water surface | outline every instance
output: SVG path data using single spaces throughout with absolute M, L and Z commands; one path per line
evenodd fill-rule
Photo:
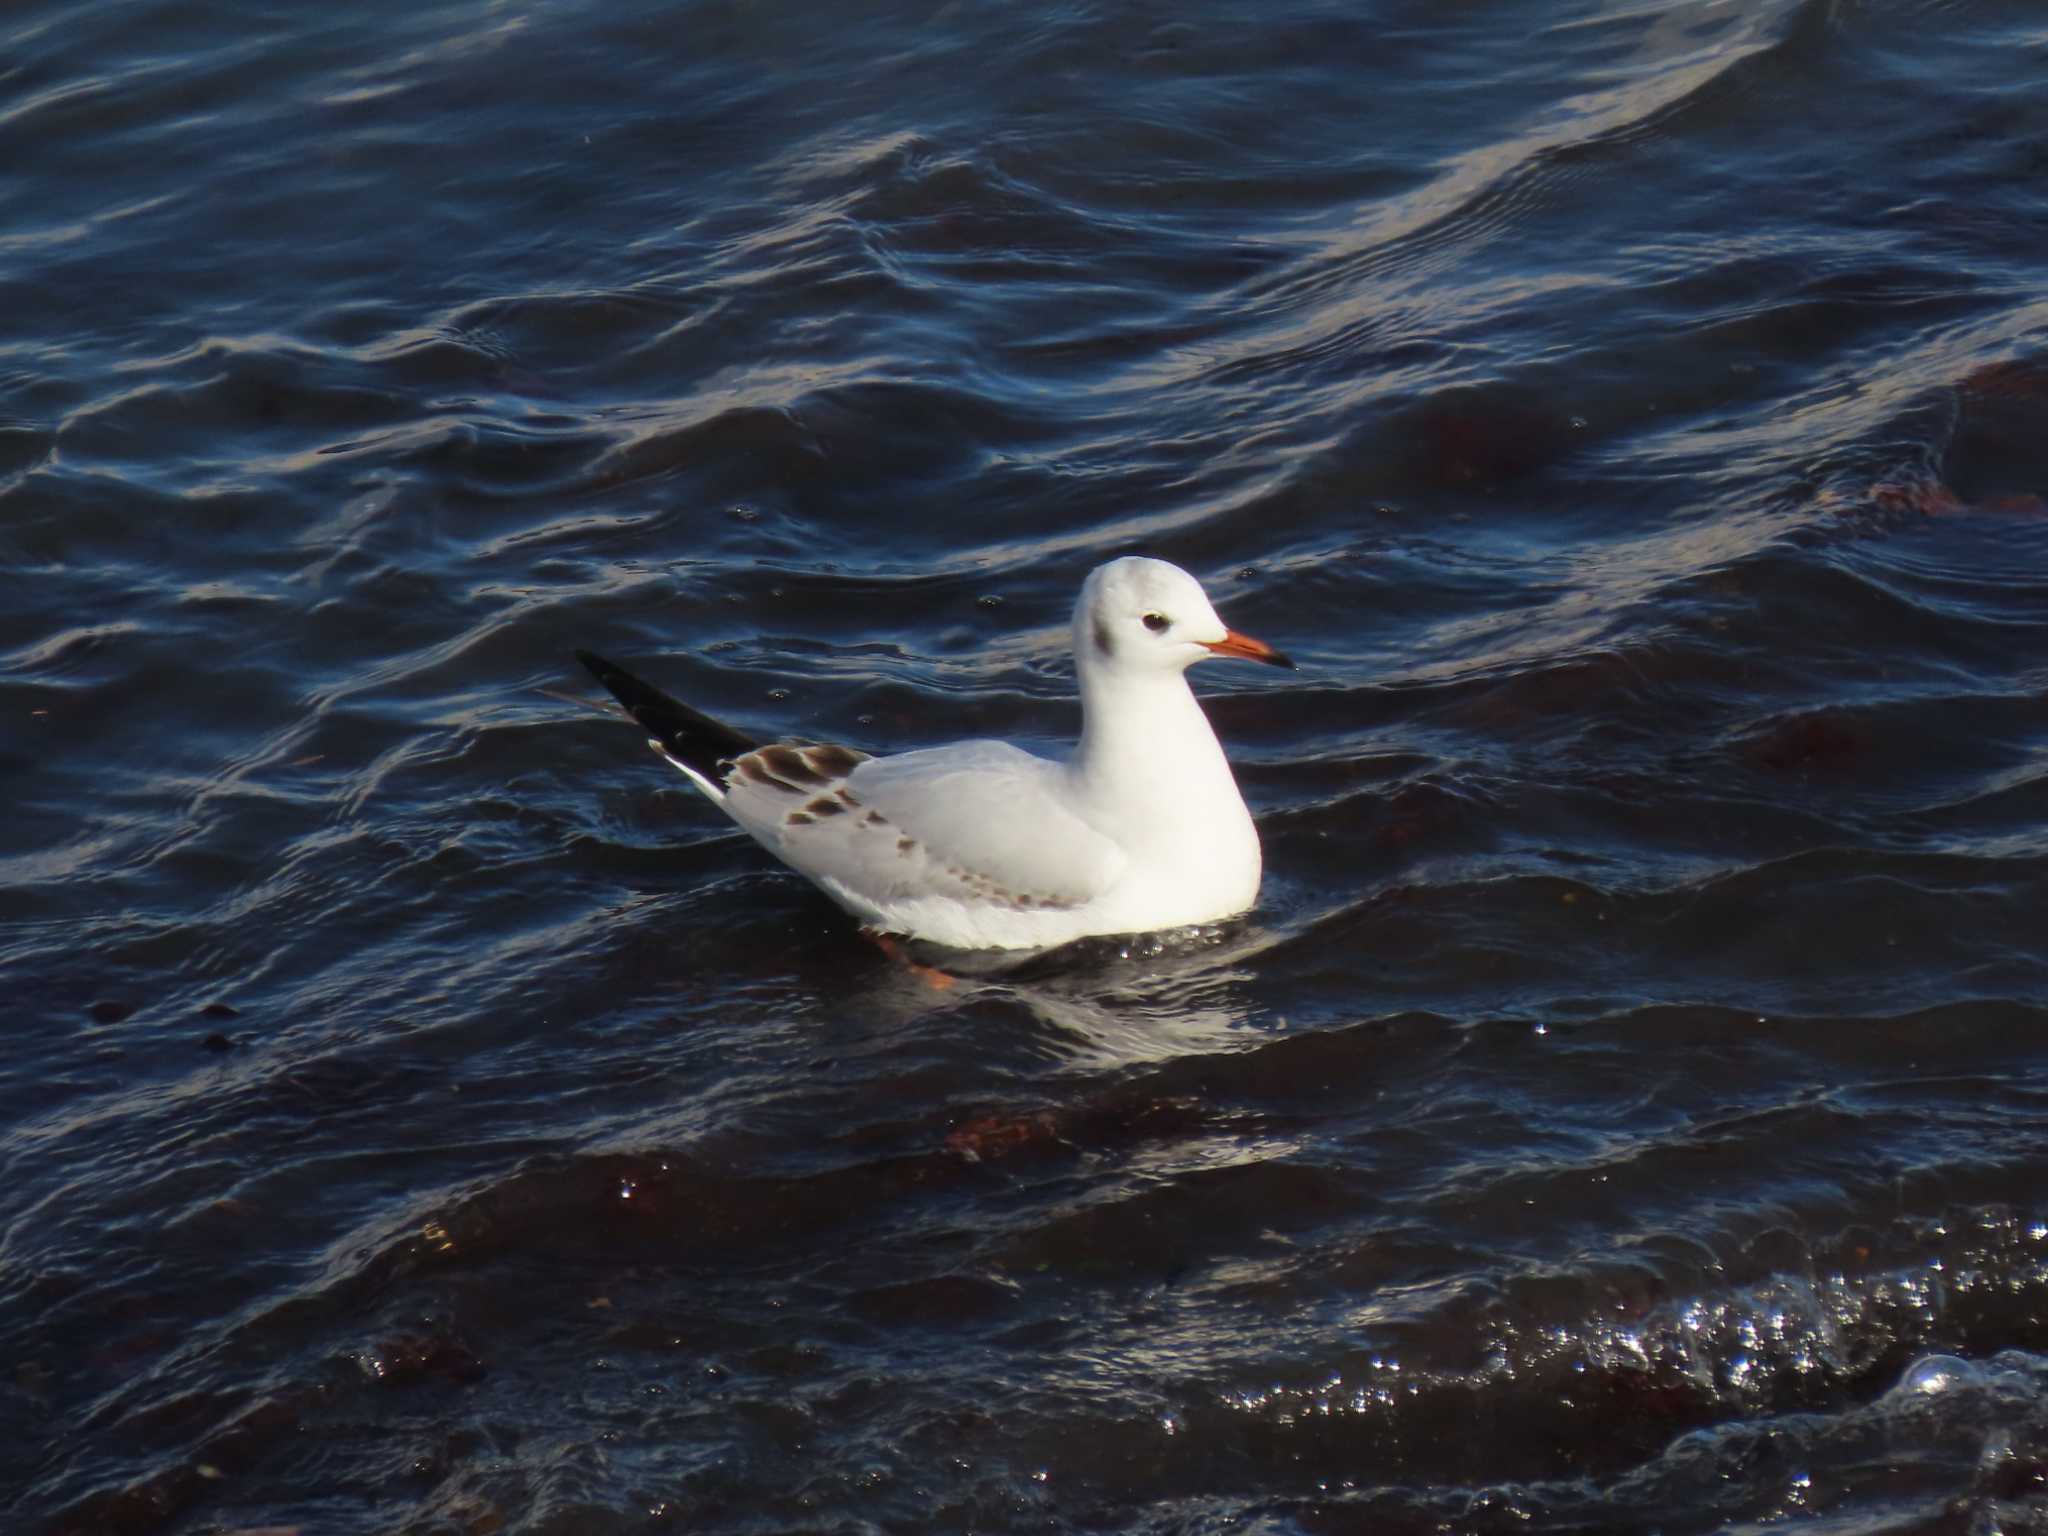
M 24 3 L 0 21 L 0 901 L 10 1046 L 0 1067 L 0 1493 L 24 1530 L 89 1533 L 1094 1530 L 1316 1532 L 2048 1531 L 2048 160 L 2048 21 L 2019 2 L 874 5 Z M 586 644 L 741 726 L 896 749 L 988 733 L 1056 752 L 1076 726 L 1064 623 L 1088 568 L 1141 549 L 1201 574 L 1227 618 L 1306 664 L 1196 674 L 1262 827 L 1268 885 L 1254 914 L 1202 935 L 1082 946 L 932 991 L 726 825 L 625 728 L 557 699 Z

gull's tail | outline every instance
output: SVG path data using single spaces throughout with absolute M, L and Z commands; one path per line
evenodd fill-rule
M 728 726 L 673 699 L 614 664 L 590 652 L 577 649 L 576 657 L 649 735 L 649 745 L 690 778 L 711 798 L 722 801 L 725 767 L 733 759 L 752 751 L 758 744 Z

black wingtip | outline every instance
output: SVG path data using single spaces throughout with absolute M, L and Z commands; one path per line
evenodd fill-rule
M 664 752 L 714 783 L 721 779 L 720 763 L 753 750 L 757 743 L 720 721 L 676 701 L 610 661 L 588 650 L 576 649 L 575 657 L 649 735 L 659 742 Z

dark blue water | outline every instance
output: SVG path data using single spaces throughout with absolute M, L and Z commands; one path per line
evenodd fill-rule
M 1166 1532 L 2048 1532 L 2048 51 L 2048 14 L 2019 0 L 1095 5 L 190 4 L 25 0 L 0 15 L 0 872 L 0 1500 L 9 1530 L 88 1533 L 1135 1530 Z M 726 825 L 626 729 L 542 690 L 589 691 L 569 652 L 588 644 L 740 726 L 892 750 L 985 733 L 1054 751 L 1075 727 L 1064 620 L 1088 568 L 1137 550 L 1196 570 L 1228 618 L 1306 665 L 1197 673 L 1261 826 L 1269 879 L 1252 916 L 1198 937 L 1083 946 L 934 991 Z

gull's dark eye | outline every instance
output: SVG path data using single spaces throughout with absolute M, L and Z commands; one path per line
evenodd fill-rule
M 1155 633 L 1164 632 L 1170 625 L 1170 620 L 1163 614 L 1156 612 L 1151 612 L 1144 615 L 1142 621 L 1147 629 Z

